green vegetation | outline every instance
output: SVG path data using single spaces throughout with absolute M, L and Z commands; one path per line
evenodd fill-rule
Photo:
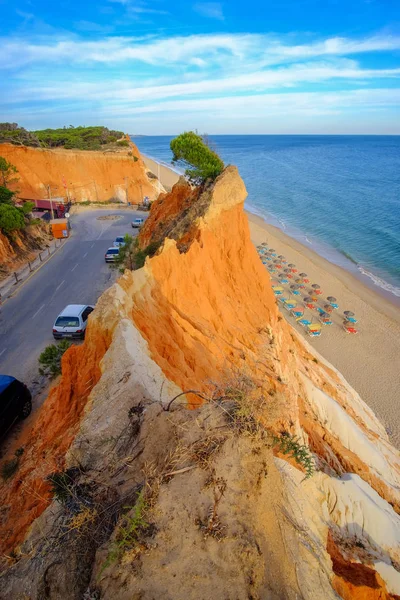
M 44 351 L 40 355 L 39 360 L 39 364 L 42 365 L 39 369 L 39 373 L 42 375 L 48 376 L 52 379 L 61 373 L 61 360 L 63 355 L 67 349 L 71 346 L 71 342 L 67 340 L 63 340 L 58 344 L 53 344 L 46 347 Z
M 279 437 L 274 437 L 274 443 L 278 444 L 278 449 L 284 454 L 294 458 L 296 462 L 304 468 L 306 474 L 305 479 L 311 478 L 315 470 L 315 466 L 313 458 L 307 446 L 300 443 L 299 438 L 292 436 L 286 432 Z
M 135 505 L 123 518 L 123 523 L 119 528 L 115 540 L 106 560 L 102 566 L 100 574 L 109 566 L 121 558 L 124 552 L 138 544 L 141 536 L 148 529 L 149 524 L 146 520 L 145 515 L 148 508 L 143 489 L 138 494 Z
M 6 159 L 0 155 L 0 171 L 1 185 L 6 188 L 12 183 L 18 181 L 18 177 L 14 177 L 18 172 L 16 167 Z
M 29 202 L 25 203 L 22 207 L 15 207 L 14 202 L 15 192 L 7 188 L 9 185 L 18 181 L 17 172 L 17 168 L 11 163 L 7 161 L 4 157 L 0 156 L 0 231 L 6 235 L 12 237 L 13 232 L 24 229 L 28 223 L 26 219 L 27 215 L 32 211 L 34 204 Z
M 54 497 L 58 502 L 62 504 L 67 502 L 72 495 L 72 489 L 74 484 L 74 480 L 67 471 L 61 471 L 59 472 L 55 472 L 48 476 L 47 479 L 51 486 L 51 491 Z
M 157 251 L 160 246 L 161 242 L 152 242 L 145 248 L 143 250 L 139 248 L 137 239 L 136 237 L 133 247 L 133 269 L 138 269 L 144 266 L 147 256 L 152 257 Z
M 10 190 L 3 186 L 0 186 L 0 204 L 4 203 L 12 205 L 12 200 L 15 194 Z
M 29 132 L 15 123 L 0 123 L 0 142 L 9 142 L 14 144 L 45 148 L 62 147 L 68 149 L 99 150 L 110 145 L 115 147 L 122 146 L 129 146 L 129 142 L 126 140 L 117 141 L 124 135 L 123 132 L 112 130 L 102 126 L 82 127 L 84 126 L 75 127 L 71 126 L 57 129 L 48 129 Z
M 100 126 L 86 127 L 74 127 L 70 126 L 69 128 L 51 129 L 40 130 L 34 132 L 38 139 L 42 147 L 63 147 L 67 149 L 99 150 L 104 146 L 108 144 L 113 143 L 124 135 L 123 132 L 111 131 L 108 128 Z M 127 146 L 130 143 L 126 142 Z
M 25 222 L 24 215 L 21 208 L 19 209 L 9 204 L 5 203 L 0 203 L 0 230 L 8 235 L 17 230 L 23 229 L 25 226 Z
M 172 162 L 180 164 L 186 167 L 185 174 L 189 180 L 197 185 L 204 183 L 208 179 L 215 180 L 218 175 L 220 175 L 224 168 L 224 163 L 217 154 L 208 145 L 203 137 L 191 131 L 182 134 L 171 141 L 170 145 L 173 156 Z
M 15 145 L 23 145 L 35 147 L 40 147 L 40 143 L 37 137 L 32 133 L 21 127 L 16 123 L 0 123 L 0 142 L 6 142 L 11 143 Z
M 24 448 L 18 448 L 15 452 L 13 458 L 4 462 L 2 465 L 0 470 L 3 481 L 7 481 L 9 479 L 15 474 L 18 469 L 21 457 L 24 451 Z

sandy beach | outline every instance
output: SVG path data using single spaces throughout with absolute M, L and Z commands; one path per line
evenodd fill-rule
M 337 298 L 340 310 L 332 312 L 333 326 L 324 326 L 321 337 L 311 338 L 306 335 L 304 330 L 284 309 L 282 313 L 291 325 L 297 329 L 315 348 L 322 356 L 338 369 L 364 400 L 375 412 L 386 428 L 392 442 L 400 449 L 400 309 L 382 296 L 365 285 L 347 271 L 333 264 L 257 216 L 247 211 L 252 241 L 256 245 L 265 242 L 296 265 L 300 272 L 304 271 L 309 275 L 310 283 L 318 283 L 324 292 L 323 297 L 331 295 Z M 356 313 L 358 334 L 354 335 L 347 334 L 342 327 L 344 309 Z M 160 164 L 160 181 L 168 189 L 179 179 L 179 174 Z M 157 162 L 144 156 L 145 165 L 157 175 L 158 172 Z
M 142 154 L 143 161 L 148 169 L 157 176 L 166 190 L 169 191 L 178 180 L 180 175 L 171 168 L 169 168 L 158 162 Z

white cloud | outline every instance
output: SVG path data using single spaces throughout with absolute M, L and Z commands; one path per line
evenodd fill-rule
M 71 99 L 101 100 L 108 101 L 114 100 L 136 102 L 145 102 L 155 99 L 159 101 L 174 97 L 179 98 L 187 96 L 204 96 L 211 95 L 221 98 L 227 94 L 238 94 L 260 92 L 266 92 L 272 89 L 287 87 L 291 88 L 297 85 L 321 83 L 332 81 L 359 81 L 400 78 L 400 69 L 362 69 L 354 62 L 343 59 L 339 59 L 333 62 L 316 62 L 302 63 L 275 69 L 264 70 L 225 78 L 196 80 L 183 83 L 170 83 L 159 85 L 152 83 L 148 84 L 121 79 L 114 82 L 111 86 L 109 80 L 102 83 L 81 83 L 71 84 L 67 86 L 59 84 L 52 86 L 35 85 L 35 98 L 44 100 Z M 19 90 L 15 89 L 10 97 L 12 102 L 24 101 L 31 97 L 31 91 L 24 82 L 24 87 Z
M 224 20 L 223 9 L 221 3 L 215 2 L 201 2 L 196 4 L 192 7 L 197 13 L 205 17 L 220 20 Z
M 76 39 L 56 40 L 52 37 L 43 42 L 30 42 L 23 39 L 1 39 L 2 51 L 0 58 L 0 68 L 20 67 L 34 63 L 47 63 L 67 60 L 79 64 L 91 63 L 104 64 L 139 62 L 156 66 L 169 64 L 190 65 L 194 58 L 205 60 L 209 66 L 216 64 L 222 66 L 226 65 L 229 59 L 235 59 L 235 63 L 246 63 L 246 71 L 251 63 L 258 67 L 326 56 L 340 56 L 400 49 L 400 36 L 374 36 L 360 40 L 354 40 L 343 38 L 333 38 L 305 45 L 285 45 L 269 36 L 258 34 L 199 34 L 147 40 L 125 37 L 110 37 L 94 41 L 87 41 Z M 142 10 L 139 5 L 135 10 Z

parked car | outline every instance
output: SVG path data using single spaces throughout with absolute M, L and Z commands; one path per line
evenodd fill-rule
M 6 375 L 0 375 L 0 438 L 4 435 L 16 421 L 27 418 L 31 412 L 32 406 L 32 397 L 30 392 L 26 385 L 13 377 Z
M 94 307 L 89 305 L 73 305 L 73 304 L 65 307 L 56 320 L 53 327 L 53 333 L 54 339 L 70 338 L 77 339 L 84 339 L 89 314 L 94 310 Z
M 113 246 L 118 248 L 123 246 L 125 245 L 125 241 L 123 236 L 118 236 L 113 243 Z
M 114 247 L 116 246 L 109 248 L 105 254 L 105 261 L 108 262 L 114 262 L 119 255 L 119 247 Z
M 136 218 L 132 221 L 131 226 L 132 224 L 132 228 L 139 228 L 143 225 L 144 221 L 144 219 L 142 218 Z

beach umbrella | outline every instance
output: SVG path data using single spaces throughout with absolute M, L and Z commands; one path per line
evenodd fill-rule
M 308 303 L 312 303 L 313 301 L 313 299 L 309 296 L 307 296 L 303 298 L 304 302 Z
M 282 255 L 278 255 L 279 260 L 280 259 L 284 259 L 285 257 Z
M 282 273 L 281 273 L 277 276 L 280 278 L 285 278 L 286 276 L 286 274 Z
M 264 242 L 260 245 L 263 246 L 268 247 L 268 244 L 265 242 Z
M 344 315 L 347 317 L 354 317 L 355 315 L 355 313 L 351 311 L 344 311 Z
M 327 300 L 330 302 L 335 302 L 338 300 L 334 297 L 330 296 L 326 298 L 328 299 Z
M 290 285 L 290 289 L 295 290 L 296 290 L 300 287 L 299 286 L 295 284 L 291 284 L 293 285 Z
M 268 252 L 272 253 L 275 252 L 275 249 L 271 248 L 269 248 Z
M 290 263 L 289 262 L 288 267 L 293 268 L 295 267 L 295 264 Z
M 307 273 L 302 272 L 302 273 L 299 274 L 300 277 L 307 277 Z
M 330 304 L 326 304 L 325 306 L 324 304 L 324 309 L 325 311 L 330 313 L 331 311 L 332 313 L 333 309 L 331 305 Z
M 315 291 L 316 290 L 320 289 L 320 285 L 316 284 L 312 284 L 311 288 L 312 287 Z
M 284 271 L 286 273 L 290 273 L 291 271 L 291 269 L 287 268 L 285 268 Z
M 346 320 L 344 320 L 343 323 L 344 326 L 347 327 L 353 327 L 353 325 L 350 321 Z

